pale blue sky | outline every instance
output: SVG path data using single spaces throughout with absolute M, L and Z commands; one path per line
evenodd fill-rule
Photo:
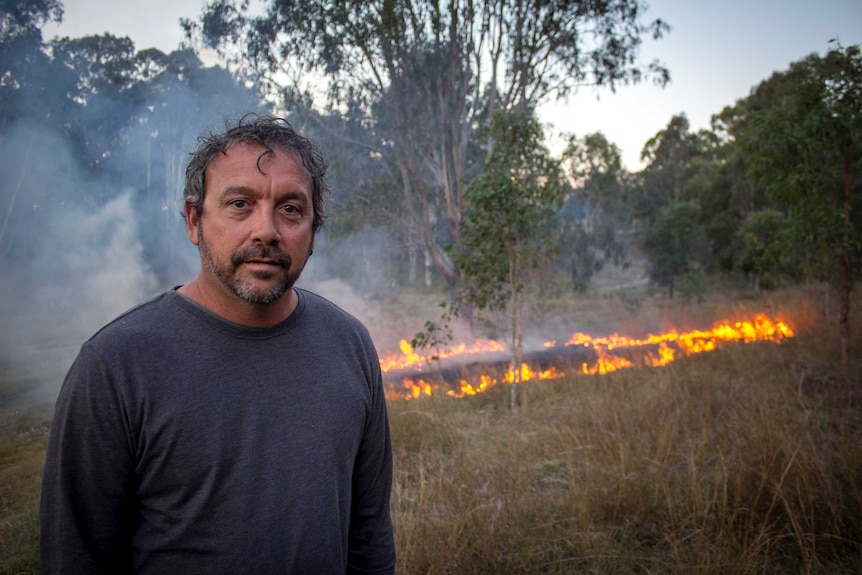
M 641 56 L 646 60 L 657 58 L 665 63 L 671 71 L 672 83 L 662 90 L 649 84 L 620 88 L 616 94 L 600 92 L 601 99 L 596 103 L 596 92 L 584 91 L 564 107 L 548 106 L 544 117 L 560 128 L 580 135 L 598 130 L 622 148 L 625 165 L 632 170 L 640 169 L 639 156 L 644 143 L 667 125 L 674 114 L 686 113 L 693 129 L 709 128 L 711 116 L 749 94 L 751 89 L 775 71 L 786 70 L 791 62 L 799 60 L 813 52 L 824 54 L 831 38 L 838 38 L 843 45 L 862 44 L 862 0 L 648 0 L 651 14 L 667 21 L 672 27 L 671 33 L 658 42 L 645 41 Z
M 686 112 L 693 129 L 708 128 L 711 115 L 748 94 L 751 88 L 777 71 L 813 52 L 824 53 L 831 38 L 838 38 L 843 45 L 862 44 L 862 0 L 649 0 L 649 18 L 661 17 L 671 25 L 673 31 L 659 42 L 645 41 L 641 55 L 644 60 L 660 59 L 671 69 L 672 83 L 663 90 L 648 84 L 635 87 L 621 87 L 615 95 L 603 90 L 597 102 L 595 92 L 587 89 L 566 104 L 550 104 L 542 110 L 543 121 L 554 123 L 555 131 L 573 132 L 579 135 L 600 130 L 621 148 L 626 166 L 633 171 L 640 168 L 639 155 L 644 143 L 667 124 L 674 114 Z M 129 36 L 138 48 L 156 47 L 164 51 L 172 51 L 182 39 L 179 17 L 197 17 L 205 0 L 65 0 L 64 24 L 45 28 L 46 38 L 57 34 L 75 37 L 108 31 L 117 36 Z

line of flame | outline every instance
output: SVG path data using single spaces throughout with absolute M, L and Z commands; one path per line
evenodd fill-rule
M 710 331 L 696 330 L 683 333 L 673 330 L 641 339 L 631 338 L 617 334 L 595 338 L 583 333 L 575 333 L 563 346 L 583 346 L 594 350 L 598 359 L 592 364 L 582 363 L 580 373 L 589 375 L 607 373 L 636 365 L 632 360 L 609 353 L 616 349 L 632 349 L 657 346 L 654 351 L 644 351 L 639 360 L 644 365 L 655 367 L 666 365 L 678 358 L 715 350 L 719 343 L 765 341 L 780 343 L 796 334 L 784 321 L 772 321 L 764 314 L 757 314 L 753 320 L 732 322 L 727 321 L 716 323 Z M 400 346 L 402 356 L 390 354 L 381 359 L 381 367 L 384 372 L 412 367 L 419 369 L 429 362 L 432 358 L 417 354 L 406 340 L 402 340 Z M 511 383 L 515 380 L 513 368 L 510 364 L 507 374 L 498 379 L 488 375 L 481 375 L 477 383 L 460 380 L 459 389 L 448 389 L 445 394 L 454 397 L 461 397 L 477 395 L 500 383 Z M 407 377 L 403 381 L 403 389 L 392 389 L 387 392 L 387 397 L 408 399 L 434 395 L 439 386 L 424 379 Z M 494 351 L 505 351 L 505 347 L 493 340 L 479 340 L 471 346 L 462 343 L 439 354 L 440 358 Z M 525 362 L 520 368 L 520 381 L 525 382 L 538 379 L 554 379 L 567 375 L 553 367 L 537 374 Z M 549 341 L 544 344 L 546 348 L 558 347 L 555 341 Z
M 473 344 L 461 343 L 447 348 L 434 355 L 427 356 L 416 353 L 409 342 L 404 339 L 400 340 L 399 345 L 400 352 L 391 352 L 381 355 L 380 364 L 383 372 L 412 368 L 420 370 L 431 361 L 482 353 L 497 352 L 506 352 L 506 347 L 495 340 L 483 339 L 479 338 Z

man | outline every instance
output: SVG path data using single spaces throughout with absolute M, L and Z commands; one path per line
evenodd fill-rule
M 41 504 L 41 545 L 44 573 L 270 574 L 393 573 L 395 558 L 389 503 L 392 469 L 390 439 L 378 358 L 366 328 L 335 305 L 294 285 L 313 249 L 314 239 L 325 217 L 326 165 L 318 150 L 282 119 L 251 116 L 220 134 L 203 137 L 187 168 L 184 210 L 189 240 L 198 247 L 202 266 L 196 279 L 121 315 L 84 344 L 67 376 L 58 399 L 48 447 Z

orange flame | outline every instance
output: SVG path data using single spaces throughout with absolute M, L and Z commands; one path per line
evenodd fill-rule
M 425 356 L 415 353 L 410 343 L 402 338 L 399 343 L 400 354 L 396 352 L 389 352 L 380 357 L 381 368 L 383 372 L 412 368 L 419 370 L 426 366 L 429 362 L 459 356 L 493 352 L 506 352 L 505 346 L 497 341 L 479 338 L 471 345 L 461 343 L 441 351 L 437 354 Z
M 784 321 L 773 321 L 763 314 L 757 314 L 752 321 L 718 322 L 710 331 L 696 330 L 683 333 L 673 330 L 641 339 L 631 338 L 617 334 L 595 338 L 583 333 L 575 333 L 563 346 L 582 346 L 594 350 L 597 359 L 593 364 L 583 363 L 580 372 L 587 375 L 604 374 L 636 365 L 658 367 L 666 365 L 679 358 L 715 350 L 720 343 L 764 341 L 779 343 L 796 335 Z M 380 361 L 383 372 L 411 367 L 419 370 L 433 360 L 430 356 L 418 355 L 405 339 L 400 344 L 401 355 L 391 353 L 382 357 Z M 483 373 L 477 382 L 460 381 L 459 388 L 446 390 L 447 395 L 460 398 L 479 394 L 500 383 L 514 383 L 515 373 L 511 364 L 507 373 L 499 379 Z M 392 389 L 386 395 L 391 398 L 415 398 L 434 395 L 440 386 L 420 378 L 405 377 L 402 390 Z M 497 341 L 480 339 L 470 346 L 462 343 L 439 354 L 439 359 L 480 353 L 505 351 L 505 347 Z M 538 373 L 525 363 L 520 366 L 520 381 L 554 379 L 567 375 L 555 367 Z M 610 352 L 626 348 L 635 361 Z M 557 347 L 556 342 L 550 341 L 544 344 L 546 348 Z

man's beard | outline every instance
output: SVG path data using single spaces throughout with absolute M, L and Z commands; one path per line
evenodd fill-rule
M 289 255 L 272 246 L 261 244 L 254 244 L 241 249 L 234 253 L 229 264 L 219 264 L 212 256 L 202 232 L 202 228 L 198 228 L 198 243 L 202 264 L 227 290 L 247 303 L 256 304 L 267 304 L 275 302 L 291 289 L 300 276 L 304 263 L 295 271 L 291 271 L 292 260 Z M 254 259 L 267 259 L 277 263 L 285 271 L 279 281 L 271 282 L 259 287 L 253 280 L 244 279 L 237 274 L 240 266 L 245 262 Z M 269 280 L 279 272 L 275 271 L 271 272 L 252 271 L 251 274 L 259 280 Z

